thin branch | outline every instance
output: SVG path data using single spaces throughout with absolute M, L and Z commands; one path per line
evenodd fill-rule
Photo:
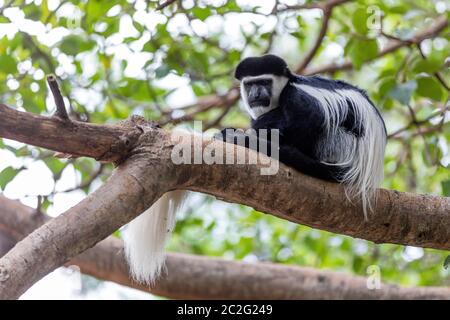
M 43 195 L 37 195 L 37 197 L 48 197 L 53 196 L 58 193 L 67 193 L 82 189 L 89 188 L 92 184 L 102 173 L 105 167 L 105 163 L 101 163 L 98 169 L 90 175 L 90 177 L 85 181 L 81 183 L 76 186 L 59 191 L 56 191 L 55 189 L 51 192 L 47 194 Z
M 330 1 L 325 3 L 321 6 L 323 13 L 322 23 L 320 29 L 319 33 L 312 47 L 305 56 L 300 64 L 296 70 L 297 73 L 302 74 L 313 58 L 316 54 L 322 43 L 327 32 L 329 24 L 333 9 L 336 6 L 349 1 L 347 0 L 343 0 L 341 1 Z
M 417 129 L 417 133 L 422 137 L 424 144 L 424 146 L 425 156 L 428 162 L 434 164 L 433 159 L 432 160 L 430 149 L 428 143 L 424 134 L 423 134 L 421 125 L 417 119 L 416 115 L 414 110 L 408 102 L 407 107 L 411 117 L 411 121 Z M 410 164 L 412 164 L 412 161 L 409 161 Z
M 267 42 L 267 46 L 265 50 L 264 49 L 264 54 L 266 54 L 270 52 L 274 43 L 275 38 L 277 34 L 277 28 L 279 23 L 279 19 L 278 10 L 279 0 L 275 0 L 274 6 L 273 7 L 271 13 L 275 18 L 276 21 L 274 27 L 273 31 L 270 33 L 269 38 Z
M 205 126 L 204 130 L 209 130 L 207 129 L 213 128 L 219 125 L 223 119 L 227 115 L 230 110 L 230 108 L 229 106 L 225 106 L 220 114 L 217 118 L 210 122 Z
M 50 73 L 54 73 L 56 69 L 56 67 L 53 61 L 51 56 L 43 51 L 39 46 L 40 45 L 36 44 L 32 36 L 25 32 L 21 33 L 26 42 L 34 49 L 34 53 L 43 59 L 47 65 L 47 67 Z
M 8 2 L 3 5 L 0 9 L 0 15 L 2 15 L 5 9 L 9 8 L 14 2 L 16 0 L 9 0 Z
M 163 9 L 178 1 L 179 0 L 168 0 L 164 2 L 159 4 L 158 5 L 158 6 L 154 9 L 158 11 Z
M 412 128 L 413 126 L 418 124 L 421 125 L 428 123 L 431 120 L 439 116 L 442 116 L 444 121 L 445 117 L 444 116 L 447 111 L 450 110 L 450 105 L 446 105 L 448 106 L 443 106 L 441 111 L 436 113 L 434 113 L 425 118 L 426 119 L 420 120 L 416 119 L 416 122 L 412 121 L 411 121 L 405 126 L 395 131 L 388 135 L 388 139 L 393 139 L 397 138 L 400 134 Z
M 319 9 L 326 10 L 326 9 L 334 7 L 349 1 L 350 0 L 327 0 L 329 1 L 325 1 L 313 2 L 304 4 L 296 5 L 283 5 L 281 9 L 280 7 L 277 12 L 294 11 L 295 11 L 307 9 Z
M 51 75 L 47 76 L 47 81 L 52 93 L 56 106 L 56 110 L 54 116 L 55 116 L 62 120 L 67 121 L 69 120 L 69 117 L 65 108 L 64 100 L 60 91 L 58 84 L 57 79 L 55 75 Z
M 447 27 L 448 23 L 448 20 L 446 16 L 440 16 L 427 28 L 423 29 L 416 33 L 414 37 L 408 40 L 393 40 L 387 44 L 385 48 L 380 51 L 377 56 L 367 62 L 377 59 L 395 51 L 401 48 L 410 46 L 410 45 L 419 43 L 426 39 L 434 37 Z M 310 75 L 322 73 L 333 73 L 337 71 L 348 70 L 352 69 L 353 65 L 351 61 L 348 60 L 343 63 L 332 63 L 328 64 L 318 67 L 306 69 L 304 72 L 305 75 Z
M 419 43 L 424 40 L 436 36 L 449 24 L 445 16 L 440 16 L 429 27 L 417 32 L 411 40 L 394 40 L 388 43 L 385 48 L 380 51 L 375 59 L 382 57 L 404 47 L 407 47 L 415 43 Z M 217 106 L 223 105 L 223 99 L 221 99 L 219 95 L 214 95 L 202 98 L 196 103 L 184 107 L 183 110 L 188 109 L 195 109 L 188 114 L 174 120 L 170 115 L 160 122 L 161 126 L 169 123 L 179 123 L 185 121 L 189 121 L 194 119 L 196 114 L 198 113 L 207 111 Z M 351 61 L 347 61 L 341 64 L 332 63 L 320 67 L 306 68 L 301 74 L 310 75 L 321 73 L 332 73 L 343 70 L 349 70 L 353 68 L 353 65 Z M 315 8 L 324 9 L 323 5 L 318 5 L 321 3 L 313 3 L 302 6 L 302 9 L 310 9 Z M 224 96 L 229 96 L 232 92 L 234 95 L 233 102 L 237 102 L 239 98 L 239 90 L 234 90 L 237 88 L 233 88 Z M 342 0 L 337 1 L 328 1 L 335 6 L 346 1 Z M 280 12 L 284 9 L 276 9 Z
M 438 82 L 440 82 L 443 87 L 450 93 L 450 88 L 449 86 L 439 72 L 436 71 L 433 75 L 434 75 Z M 417 43 L 417 48 L 423 60 L 427 60 L 427 58 L 423 51 L 421 47 L 421 43 Z
M 55 9 L 49 12 L 45 20 L 44 25 L 47 25 L 49 23 L 52 18 L 61 7 L 66 4 L 68 0 L 63 0 L 65 1 L 61 1 Z
M 36 213 L 34 214 L 39 214 L 37 215 L 43 214 L 42 211 L 42 205 L 43 197 L 40 195 L 38 195 L 37 198 L 37 204 L 36 208 L 34 212 Z
M 226 94 L 222 95 L 214 95 L 203 97 L 197 102 L 182 109 L 189 109 L 194 108 L 194 110 L 181 117 L 177 118 L 167 117 L 169 118 L 159 121 L 160 126 L 170 123 L 175 124 L 186 121 L 190 121 L 194 119 L 197 114 L 204 112 L 216 107 L 226 107 L 232 105 L 238 101 L 240 97 L 238 87 L 232 87 Z

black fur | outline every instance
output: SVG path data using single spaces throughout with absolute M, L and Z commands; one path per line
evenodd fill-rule
M 240 62 L 236 69 L 235 74 L 236 79 L 240 80 L 246 76 L 257 76 L 263 74 L 271 74 L 279 76 L 290 76 L 290 72 L 287 65 L 285 61 L 277 56 L 269 54 L 267 54 L 260 57 L 251 57 L 247 58 Z
M 355 90 L 362 94 L 370 103 L 376 109 L 364 91 L 343 81 L 337 81 L 316 76 L 307 77 L 294 75 L 290 72 L 284 60 L 273 55 L 267 55 L 260 57 L 245 58 L 237 67 L 235 76 L 238 80 L 246 76 L 255 76 L 265 74 L 283 75 L 289 78 L 288 84 L 284 88 L 280 95 L 278 107 L 252 121 L 252 127 L 257 133 L 259 129 L 278 129 L 280 134 L 279 149 L 279 161 L 304 173 L 321 179 L 333 181 L 339 181 L 348 168 L 323 164 L 317 156 L 317 145 L 326 132 L 324 125 L 324 115 L 320 103 L 316 98 L 297 88 L 292 84 L 303 84 L 332 91 L 342 89 Z M 349 101 L 347 118 L 340 124 L 341 128 L 358 137 L 364 136 L 364 128 L 356 123 L 353 103 Z M 224 128 L 219 138 L 232 143 L 237 143 L 237 136 L 243 134 L 239 132 L 228 134 Z M 245 147 L 250 147 L 247 139 Z M 269 145 L 271 141 L 263 141 Z

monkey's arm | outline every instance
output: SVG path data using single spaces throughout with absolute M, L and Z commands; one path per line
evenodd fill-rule
M 338 182 L 343 174 L 343 168 L 336 166 L 324 164 L 306 155 L 293 146 L 282 143 L 281 142 L 278 147 L 279 154 L 278 156 L 278 160 L 288 166 L 308 175 L 324 180 Z M 239 145 L 243 142 L 245 147 L 259 152 L 260 147 L 266 145 L 262 149 L 267 151 L 267 155 L 271 157 L 272 142 L 258 137 L 256 145 L 249 142 L 256 137 L 244 133 L 241 131 L 237 131 L 232 128 L 226 128 L 220 134 L 215 135 L 215 139 L 222 140 L 226 142 Z

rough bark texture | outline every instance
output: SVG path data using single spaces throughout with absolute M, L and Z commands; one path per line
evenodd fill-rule
M 218 166 L 198 165 L 191 168 L 189 177 L 182 187 L 192 190 L 210 194 L 229 202 L 245 204 L 265 213 L 271 214 L 293 222 L 324 230 L 372 241 L 376 243 L 391 243 L 450 250 L 450 198 L 404 193 L 380 189 L 374 211 L 369 214 L 368 220 L 364 219 L 361 206 L 357 203 L 353 204 L 346 200 L 343 187 L 337 184 L 324 182 L 301 174 L 281 164 L 277 176 L 262 176 L 250 166 Z
M 131 219 L 128 212 L 142 212 L 143 208 L 141 199 L 143 190 L 133 177 L 126 173 L 122 175 L 119 169 L 108 183 L 87 199 L 57 218 L 49 221 L 20 242 L 0 260 L 0 299 L 17 298 L 31 285 L 57 267 L 67 262 L 70 258 L 91 247 L 100 240 L 111 234 L 111 230 L 117 229 Z M 160 195 L 156 190 L 148 190 L 155 198 Z
M 122 254 L 123 250 L 122 241 L 113 237 L 109 237 L 90 249 L 72 259 L 66 265 L 77 265 L 85 274 L 170 298 L 179 299 L 450 299 L 450 289 L 437 287 L 419 288 L 402 288 L 397 286 L 382 284 L 380 289 L 370 290 L 366 286 L 367 280 L 362 277 L 349 276 L 338 272 L 322 271 L 307 268 L 279 265 L 271 263 L 247 263 L 195 256 L 184 254 L 169 253 L 167 257 L 166 272 L 153 287 L 142 286 L 130 280 L 127 266 Z M 9 246 L 21 239 L 49 218 L 42 214 L 36 214 L 33 209 L 0 196 L 0 249 L 5 243 Z M 195 279 L 195 281 L 186 281 L 186 279 Z
M 52 117 L 46 117 L 18 111 L 0 103 L 0 137 L 6 138 L 41 147 L 77 157 L 82 156 L 91 157 L 101 161 L 116 162 L 126 157 L 135 144 L 142 131 L 139 125 L 144 123 L 140 117 L 133 117 L 131 120 L 122 122 L 115 125 L 100 125 L 70 120 L 64 120 L 56 116 Z
M 360 204 L 352 204 L 346 200 L 343 189 L 340 185 L 321 181 L 301 174 L 281 164 L 278 174 L 270 176 L 260 175 L 261 165 L 217 165 L 195 164 L 174 165 L 171 159 L 171 152 L 174 146 L 169 132 L 141 123 L 138 130 L 132 124 L 123 135 L 116 135 L 116 141 L 112 140 L 110 148 L 104 141 L 104 149 L 109 150 L 131 132 L 141 131 L 136 137 L 128 159 L 117 168 L 111 178 L 99 189 L 64 214 L 44 225 L 32 233 L 0 260 L 0 298 L 17 298 L 35 282 L 51 271 L 106 237 L 141 213 L 165 192 L 179 188 L 209 193 L 227 201 L 245 204 L 267 213 L 298 223 L 334 232 L 377 242 L 385 242 L 450 250 L 450 198 L 428 196 L 380 190 L 375 210 L 366 222 Z M 57 151 L 88 155 L 87 150 L 96 149 L 89 145 L 75 144 L 71 141 L 81 141 L 78 134 L 87 139 L 84 134 L 67 126 L 54 128 L 54 119 L 49 120 L 26 113 L 21 113 L 19 118 L 10 118 L 1 122 L 0 137 L 6 137 L 50 148 Z M 189 148 L 207 147 L 212 142 L 218 151 L 225 145 L 221 142 L 205 140 L 199 144 L 184 140 Z M 256 153 L 236 146 L 224 148 L 226 155 L 239 149 L 255 157 Z M 25 134 L 15 128 L 25 125 L 35 129 Z M 0 116 L 12 114 L 7 107 L 1 106 Z M 48 127 L 32 126 L 33 121 L 48 123 Z M 97 125 L 95 131 L 103 133 L 103 127 Z M 71 136 L 70 141 L 55 136 Z
M 450 289 L 442 287 L 418 288 L 403 288 L 393 285 L 382 284 L 380 289 L 371 290 L 367 289 L 367 279 L 363 277 L 352 276 L 337 272 L 316 270 L 311 268 L 278 265 L 271 263 L 248 263 L 188 255 L 171 253 L 167 258 L 167 272 L 155 285 L 149 292 L 175 299 L 344 299 L 450 299 Z M 85 252 L 72 261 L 81 268 L 82 272 L 95 276 L 100 274 L 100 278 L 107 278 L 108 274 L 101 275 L 101 271 L 110 271 L 112 281 L 125 285 L 131 284 L 126 272 L 126 264 L 122 257 L 116 254 L 122 250 L 122 245 L 119 240 L 109 238 L 98 244 L 99 246 Z M 136 284 L 137 289 L 149 290 Z M 112 266 L 112 269 L 105 269 L 105 266 Z

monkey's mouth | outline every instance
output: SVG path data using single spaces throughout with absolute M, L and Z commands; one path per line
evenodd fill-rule
M 251 108 L 262 107 L 269 107 L 270 103 L 270 99 L 259 99 L 255 100 L 249 101 L 249 105 Z

